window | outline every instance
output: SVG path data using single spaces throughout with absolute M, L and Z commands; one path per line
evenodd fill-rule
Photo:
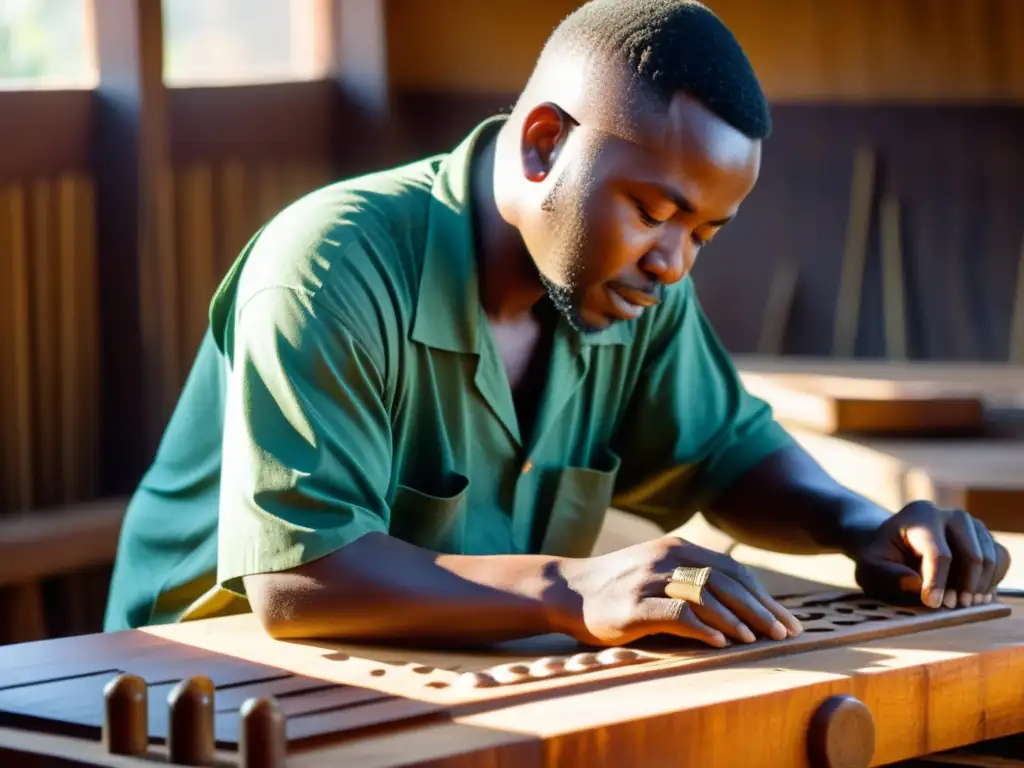
M 86 0 L 0 0 L 0 88 L 13 89 L 48 87 L 93 87 L 96 82 L 96 72 L 86 20 Z
M 316 78 L 321 74 L 316 32 L 316 18 L 323 0 L 163 0 L 165 51 L 164 80 L 170 86 L 226 85 Z

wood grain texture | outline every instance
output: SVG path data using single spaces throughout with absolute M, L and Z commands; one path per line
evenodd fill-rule
M 1007 101 L 1024 99 L 1024 54 L 1021 47 L 1024 24 L 1024 7 L 1016 0 L 935 0 L 925 4 L 912 0 L 850 0 L 834 4 L 805 0 L 781 0 L 769 4 L 755 0 L 712 0 L 707 4 L 729 25 L 750 58 L 769 97 L 776 100 L 832 100 L 969 101 L 985 99 Z M 484 4 L 466 0 L 446 0 L 439 4 L 425 4 L 417 0 L 390 0 L 388 7 L 388 64 L 395 87 L 483 92 L 514 91 L 524 84 L 543 42 L 560 20 L 582 3 L 577 0 L 498 0 Z
M 127 502 L 124 498 L 112 498 L 77 504 L 35 510 L 30 514 L 0 517 L 0 585 L 5 585 L 29 582 L 112 562 Z
M 527 699 L 483 701 L 474 708 L 448 709 L 445 718 L 404 716 L 391 727 L 351 733 L 346 739 L 320 739 L 291 746 L 289 766 L 334 764 L 386 768 L 409 764 L 466 768 L 471 766 L 642 765 L 663 760 L 667 743 L 672 745 L 674 761 L 695 765 L 808 766 L 807 727 L 823 702 L 837 695 L 853 695 L 868 708 L 877 726 L 873 766 L 924 756 L 1024 730 L 1024 710 L 1015 680 L 1024 672 L 1024 620 L 1016 613 L 992 621 L 867 641 L 767 660 L 736 661 L 728 666 L 660 677 L 626 679 L 619 684 L 559 689 L 547 696 Z M 99 742 L 0 727 L 0 749 L 68 755 L 75 745 L 84 764 L 141 766 L 161 757 L 163 747 L 154 743 L 145 759 L 113 759 L 94 748 Z M 124 657 L 132 636 L 156 659 L 179 645 L 148 633 L 133 632 L 106 636 L 107 651 Z M 97 661 L 104 650 L 88 636 L 77 641 L 85 656 Z M 38 666 L 46 661 L 48 643 L 20 648 Z M 340 715 L 327 712 L 318 715 L 340 727 Z M 65 660 L 73 644 L 60 640 Z M 731 738 L 742 725 L 744 739 Z M 424 702 L 408 701 L 413 710 Z M 212 620 L 226 627 L 231 621 Z
M 940 364 L 921 362 L 836 361 L 813 358 L 775 358 L 764 356 L 737 356 L 734 360 L 746 388 L 772 405 L 780 421 L 826 434 L 886 434 L 890 435 L 981 434 L 987 426 L 987 409 L 991 407 L 1018 407 L 1024 404 L 1024 367 L 975 364 Z
M 140 676 L 149 685 L 149 734 L 155 741 L 169 737 L 167 703 L 181 683 L 198 675 L 228 695 L 224 703 L 216 696 L 215 732 L 218 744 L 238 744 L 240 702 L 255 696 L 275 696 L 286 718 L 287 737 L 293 741 L 401 722 L 444 712 L 451 717 L 583 691 L 597 691 L 613 686 L 780 657 L 967 623 L 993 621 L 1010 613 L 1006 605 L 993 605 L 948 611 L 888 607 L 857 594 L 830 593 L 784 599 L 805 627 L 803 635 L 783 642 L 764 641 L 720 650 L 676 639 L 654 639 L 629 649 L 598 651 L 583 648 L 570 638 L 549 635 L 471 652 L 430 651 L 323 643 L 274 641 L 264 634 L 252 615 L 122 633 L 109 654 L 83 654 L 83 663 L 56 674 L 44 665 L 48 643 L 0 650 L 0 666 L 23 670 L 15 681 L 0 685 L 0 721 L 15 724 L 34 721 L 57 733 L 97 733 L 103 722 L 103 691 L 120 674 Z M 486 679 L 484 687 L 465 682 Z
M 159 243 L 163 300 L 167 307 L 160 330 L 160 344 L 165 356 L 164 365 L 168 372 L 164 388 L 168 398 L 163 407 L 166 412 L 172 410 L 193 362 L 200 342 L 207 327 L 209 302 L 224 276 L 247 242 L 260 228 L 289 204 L 330 180 L 330 170 L 327 161 L 297 159 L 256 161 L 230 157 L 216 161 L 195 161 L 166 169 L 161 177 Z
M 741 380 L 748 391 L 769 403 L 780 421 L 805 427 L 827 434 L 895 434 L 926 435 L 930 433 L 981 433 L 985 425 L 984 405 L 980 397 L 961 396 L 925 382 L 894 383 L 880 379 L 856 379 L 805 374 L 764 374 L 741 372 Z

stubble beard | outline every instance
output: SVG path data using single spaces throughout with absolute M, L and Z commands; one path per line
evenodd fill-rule
M 557 282 L 551 279 L 537 266 L 538 277 L 556 311 L 578 332 L 586 334 L 600 332 L 602 328 L 588 324 L 581 316 L 581 302 L 583 292 L 580 287 L 579 279 L 583 271 L 586 249 L 585 229 L 582 225 L 582 212 L 578 197 L 571 196 L 566 184 L 566 173 L 557 178 L 549 193 L 541 203 L 541 208 L 549 217 L 551 231 L 549 237 L 553 246 L 547 258 L 560 278 Z

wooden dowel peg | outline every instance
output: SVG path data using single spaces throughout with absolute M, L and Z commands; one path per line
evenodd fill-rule
M 107 753 L 121 755 L 140 755 L 146 752 L 149 744 L 148 721 L 148 691 L 145 681 L 137 675 L 121 674 L 109 682 L 104 688 L 105 714 L 102 729 L 102 741 Z
M 287 740 L 284 714 L 275 700 L 271 697 L 250 698 L 243 703 L 240 712 L 240 768 L 284 768 L 286 762 Z
M 213 766 L 215 758 L 214 705 L 215 688 L 209 677 L 197 676 L 180 681 L 168 694 L 169 724 L 167 744 L 170 764 L 190 766 Z

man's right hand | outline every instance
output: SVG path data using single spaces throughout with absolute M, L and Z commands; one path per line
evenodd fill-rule
M 715 647 L 724 647 L 729 640 L 748 644 L 763 636 L 777 640 L 798 635 L 803 631 L 799 621 L 784 607 L 770 596 L 747 568 L 728 556 L 698 546 L 673 536 L 667 536 L 597 557 L 569 561 L 563 564 L 563 573 L 571 590 L 583 599 L 567 632 L 581 642 L 597 645 L 621 645 L 649 635 L 665 634 L 699 640 Z M 666 597 L 663 591 L 675 567 L 706 567 L 714 569 L 703 591 L 703 605 L 698 605 Z

